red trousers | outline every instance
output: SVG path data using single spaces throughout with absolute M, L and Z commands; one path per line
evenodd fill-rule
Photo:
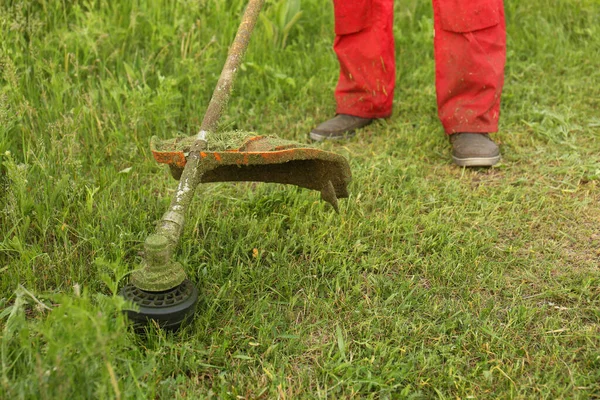
M 496 132 L 498 128 L 501 92 L 503 87 L 506 52 L 506 36 L 503 0 L 433 0 L 435 37 L 436 85 L 438 114 L 446 133 L 465 132 Z M 342 69 L 335 93 L 338 113 L 370 118 L 382 118 L 391 115 L 395 78 L 395 57 L 393 31 L 393 0 L 334 0 L 336 38 L 333 46 Z

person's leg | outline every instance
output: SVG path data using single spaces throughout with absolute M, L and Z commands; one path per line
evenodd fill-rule
M 506 33 L 503 0 L 433 0 L 435 27 L 436 86 L 439 117 L 452 145 L 452 156 L 455 163 L 460 166 L 492 166 L 500 160 L 500 152 L 498 147 L 490 138 L 488 134 L 498 130 L 501 94 L 504 81 L 504 70 L 506 55 Z
M 334 48 L 340 64 L 340 76 L 335 92 L 336 106 L 336 117 L 319 125 L 309 134 L 313 140 L 340 139 L 352 136 L 355 129 L 366 125 L 376 118 L 383 118 L 391 115 L 395 78 L 395 57 L 393 31 L 393 0 L 334 0 L 336 38 L 334 42 Z
M 483 133 L 497 132 L 500 110 L 500 102 L 504 79 L 504 70 L 506 55 L 506 33 L 503 0 L 433 0 L 435 19 L 435 38 L 436 82 L 438 114 L 447 134 L 466 132 Z
M 390 116 L 392 109 L 392 105 L 395 80 L 395 57 L 393 31 L 393 0 L 354 0 L 350 2 L 346 0 L 334 0 L 334 6 L 336 10 L 336 37 L 334 43 L 334 48 L 340 64 L 340 76 L 335 92 L 337 107 L 336 112 L 340 114 L 348 114 L 365 118 L 381 118 Z M 349 7 L 343 3 L 352 3 Z

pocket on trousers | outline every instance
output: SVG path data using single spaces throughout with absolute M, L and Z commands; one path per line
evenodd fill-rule
M 371 23 L 371 12 L 372 0 L 334 0 L 335 28 L 336 35 L 345 35 L 358 32 L 368 27 Z
M 441 25 L 442 29 L 453 32 L 462 33 L 470 32 L 487 28 L 497 25 L 500 21 L 500 8 L 502 5 L 502 0 L 438 0 Z

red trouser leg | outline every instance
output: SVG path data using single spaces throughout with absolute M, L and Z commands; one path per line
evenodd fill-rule
M 395 78 L 395 56 L 393 32 L 393 0 L 334 0 L 336 35 L 334 46 L 340 65 L 340 77 L 335 92 L 337 107 L 336 112 L 340 114 L 348 114 L 365 118 L 380 118 L 387 117 L 391 115 Z
M 501 94 L 504 81 L 504 70 L 506 54 L 506 34 L 503 0 L 433 0 L 435 19 L 435 39 L 436 83 L 438 114 L 447 134 L 458 132 L 496 132 L 498 128 Z

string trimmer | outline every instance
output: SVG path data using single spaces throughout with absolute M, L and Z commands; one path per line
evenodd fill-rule
M 154 319 L 162 328 L 177 329 L 183 322 L 192 320 L 199 292 L 187 277 L 182 265 L 172 260 L 172 255 L 182 233 L 186 214 L 197 186 L 201 183 L 233 181 L 247 181 L 291 184 L 321 192 L 321 197 L 337 210 L 337 198 L 348 197 L 347 186 L 351 178 L 350 168 L 345 158 L 336 154 L 272 136 L 263 136 L 241 132 L 216 133 L 217 124 L 230 95 L 235 73 L 239 68 L 264 0 L 250 0 L 202 122 L 200 132 L 195 136 L 163 140 L 153 137 L 151 141 L 151 149 L 157 162 L 168 164 L 172 175 L 179 183 L 168 210 L 158 223 L 155 232 L 146 239 L 144 259 L 140 268 L 132 273 L 130 283 L 121 290 L 121 296 L 137 305 L 138 310 L 128 310 L 128 315 L 136 324 L 143 324 Z

